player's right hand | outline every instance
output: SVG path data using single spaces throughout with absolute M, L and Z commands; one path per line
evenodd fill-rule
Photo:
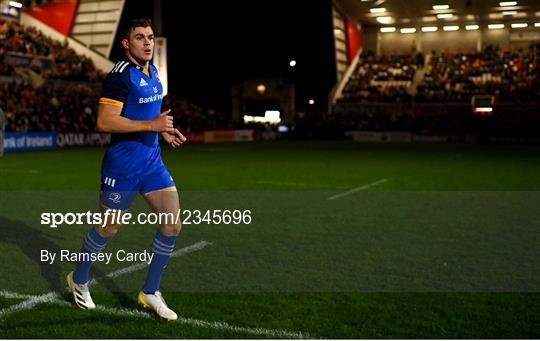
M 168 109 L 160 114 L 160 115 L 153 120 L 151 122 L 151 126 L 153 131 L 160 132 L 165 132 L 174 133 L 173 117 L 167 114 L 171 112 L 171 109 Z

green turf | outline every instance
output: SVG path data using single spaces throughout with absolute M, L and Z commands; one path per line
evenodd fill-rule
M 259 183 L 259 181 L 292 182 L 323 186 L 322 189 L 351 188 L 384 177 L 393 178 L 392 182 L 385 184 L 383 189 L 394 190 L 449 190 L 453 191 L 492 190 L 532 191 L 540 189 L 538 146 L 476 145 L 358 144 L 346 142 L 261 142 L 257 143 L 192 145 L 183 146 L 178 150 L 166 149 L 164 159 L 181 190 L 252 190 L 256 189 L 273 190 L 312 190 L 321 188 Z M 104 149 L 73 149 L 58 151 L 32 152 L 8 154 L 1 160 L 0 189 L 5 190 L 85 190 L 95 190 L 99 185 L 99 173 Z
M 298 332 L 313 338 L 539 338 L 539 331 L 538 218 L 540 159 L 538 146 L 418 144 L 362 144 L 347 142 L 261 142 L 236 144 L 186 145 L 179 150 L 164 149 L 164 159 L 180 189 L 183 208 L 240 208 L 253 210 L 254 222 L 249 225 L 185 225 L 177 248 L 204 240 L 214 243 L 204 249 L 171 261 L 163 286 L 169 304 L 179 310 L 186 323 L 166 323 L 153 319 L 119 316 L 102 312 L 86 312 L 55 304 L 41 304 L 29 310 L 3 315 L 1 310 L 22 301 L 0 297 L 0 337 L 15 338 L 256 338 L 262 336 L 244 331 L 222 330 L 193 324 L 193 320 L 227 323 L 231 326 Z M 35 294 L 61 289 L 63 275 L 73 267 L 69 262 L 47 267 L 39 262 L 39 248 L 79 248 L 84 232 L 78 227 L 63 227 L 53 230 L 39 225 L 39 212 L 94 209 L 103 149 L 76 149 L 58 151 L 8 154 L 0 160 L 0 220 L 2 264 L 0 289 Z M 95 288 L 95 301 L 106 307 L 138 309 L 134 299 L 138 286 L 145 278 L 142 270 L 111 280 Z M 149 226 L 126 226 L 108 249 L 145 249 L 153 236 Z M 328 197 L 382 179 L 388 181 L 331 202 Z M 96 275 L 103 275 L 127 264 L 96 265 Z M 137 202 L 133 211 L 145 209 L 141 200 Z

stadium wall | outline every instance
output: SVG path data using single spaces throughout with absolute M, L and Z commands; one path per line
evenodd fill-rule
M 347 59 L 349 64 L 351 64 L 360 49 L 362 49 L 363 41 L 363 33 L 356 23 L 352 20 L 348 18 L 345 18 L 346 29 L 347 31 L 346 37 L 347 41 Z
M 481 42 L 481 35 L 480 31 L 457 31 L 455 32 L 446 32 L 439 34 L 429 34 L 427 33 L 422 35 L 421 44 L 419 48 L 423 53 L 428 53 L 434 50 L 438 52 L 447 50 L 454 51 L 474 52 L 479 51 L 480 47 L 479 43 Z
M 498 30 L 494 30 L 484 29 L 486 30 L 481 30 L 482 34 L 482 46 L 493 45 L 498 46 L 504 49 L 508 48 L 509 44 L 509 30 L 505 29 Z
M 377 28 L 373 27 L 363 27 L 364 32 L 363 43 L 363 49 L 365 50 L 378 51 L 378 39 Z
M 521 143 L 532 144 L 536 144 L 540 143 L 540 137 L 530 136 L 505 136 L 489 135 L 483 136 L 475 134 L 418 134 L 402 131 L 349 131 L 345 134 L 348 139 L 358 142 L 379 143 L 452 143 L 456 144 L 461 143 L 492 143 L 517 144 Z
M 25 9 L 25 13 L 32 16 L 65 36 L 69 36 L 71 31 L 76 10 L 78 5 L 76 0 L 63 0 L 61 1 L 56 1 L 53 3 L 44 4 L 38 7 L 32 7 Z
M 418 50 L 426 53 L 434 50 L 440 52 L 444 50 L 457 51 L 477 51 L 479 46 L 479 42 L 481 38 L 479 31 L 458 31 L 454 32 L 443 32 L 421 33 L 412 34 L 390 33 L 377 33 L 379 36 L 379 41 L 378 52 L 382 54 L 403 54 Z
M 426 33 L 418 31 L 416 34 L 402 34 L 398 32 L 390 33 L 382 33 L 375 29 L 371 28 L 364 31 L 364 43 L 365 49 L 376 51 L 380 54 L 401 54 L 408 53 L 412 51 L 420 51 L 424 53 L 428 53 L 434 50 L 438 52 L 447 50 L 452 52 L 463 51 L 481 51 L 482 48 L 488 45 L 493 45 L 505 49 L 510 48 L 527 47 L 531 42 L 540 40 L 540 31 L 536 29 L 519 31 L 506 29 L 495 30 L 483 29 L 472 31 L 467 31 L 461 30 L 453 32 L 444 32 L 439 26 L 439 31 Z
M 250 129 L 243 130 L 218 130 L 198 132 L 194 132 L 184 133 L 187 139 L 188 143 L 196 144 L 203 143 L 212 143 L 235 142 L 253 141 L 257 139 L 256 138 L 255 131 Z

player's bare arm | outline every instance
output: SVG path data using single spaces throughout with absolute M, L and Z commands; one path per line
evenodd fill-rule
M 100 103 L 98 109 L 97 130 L 101 132 L 114 133 L 148 132 L 164 132 L 172 134 L 174 137 L 175 131 L 173 124 L 173 117 L 167 114 L 171 111 L 170 109 L 162 113 L 153 120 L 132 120 L 125 117 L 121 116 L 122 109 L 121 107 L 109 104 Z

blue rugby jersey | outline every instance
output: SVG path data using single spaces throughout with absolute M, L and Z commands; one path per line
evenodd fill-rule
M 159 116 L 163 97 L 163 88 L 158 76 L 158 72 L 155 66 L 150 63 L 147 75 L 142 67 L 125 58 L 117 63 L 111 70 L 104 81 L 100 103 L 117 106 L 122 108 L 121 116 L 134 120 L 152 120 Z M 111 143 L 105 155 L 103 162 L 103 170 L 112 175 L 127 177 L 139 174 L 156 162 L 161 163 L 160 151 L 157 132 L 136 132 L 132 133 L 113 133 L 111 137 Z

